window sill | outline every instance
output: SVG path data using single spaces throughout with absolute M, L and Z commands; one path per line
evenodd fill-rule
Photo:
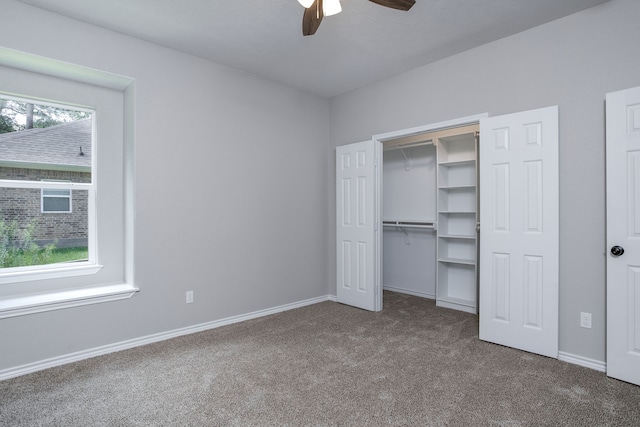
M 89 288 L 61 291 L 39 294 L 27 295 L 0 300 L 0 318 L 5 318 L 31 314 L 60 309 L 99 303 L 119 300 L 131 298 L 140 289 L 128 284 L 116 284 Z
M 103 265 L 90 264 L 86 261 L 72 264 L 55 264 L 40 266 L 35 269 L 32 267 L 25 267 L 11 268 L 12 271 L 0 273 L 0 285 L 12 283 L 39 280 L 53 279 L 57 278 L 95 274 L 103 268 Z

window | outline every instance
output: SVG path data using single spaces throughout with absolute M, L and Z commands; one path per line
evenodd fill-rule
M 86 248 L 69 260 L 32 263 L 0 268 L 0 318 L 127 298 L 139 290 L 133 286 L 132 262 L 133 232 L 133 118 L 125 113 L 133 111 L 133 79 L 14 51 L 5 52 L 0 46 L 0 107 L 11 101 L 28 102 L 43 110 L 62 109 L 75 116 L 71 121 L 35 130 L 31 133 L 50 133 L 57 125 L 58 137 L 70 138 L 70 134 L 82 134 L 84 139 L 78 139 L 64 147 L 53 143 L 28 152 L 17 153 L 4 150 L 2 129 L 8 122 L 0 119 L 0 209 L 6 224 L 18 220 L 22 241 L 28 236 L 42 249 L 55 242 L 55 247 L 72 246 Z M 40 229 L 33 228 L 31 217 L 20 216 L 28 202 L 31 206 L 28 214 L 38 214 L 37 223 Z M 83 128 L 71 133 L 69 125 Z M 56 141 L 52 136 L 39 142 Z
M 41 213 L 72 213 L 72 190 L 68 189 L 42 189 L 41 194 Z
M 95 244 L 89 246 L 89 241 L 96 242 L 89 236 L 95 233 L 94 221 L 89 222 L 89 216 L 94 215 L 92 173 L 94 147 L 93 111 L 50 103 L 44 104 L 37 100 L 13 97 L 0 94 L 0 161 L 0 273 L 6 271 L 26 272 L 57 264 L 62 265 L 83 260 L 88 265 L 95 265 Z M 72 208 L 74 197 L 77 205 L 74 213 Z M 74 193 L 72 185 L 77 189 Z

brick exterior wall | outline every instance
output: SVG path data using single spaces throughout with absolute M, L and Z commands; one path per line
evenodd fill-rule
M 57 241 L 57 247 L 86 246 L 88 233 L 88 192 L 83 190 L 72 190 L 72 213 L 41 212 L 41 190 L 35 189 L 22 189 L 0 188 L 0 214 L 5 222 L 16 220 L 20 229 L 24 229 L 32 219 L 37 219 L 37 225 L 34 239 L 41 244 L 45 244 Z M 0 167 L 0 179 L 40 181 L 45 180 L 62 180 L 76 182 L 87 183 L 91 181 L 91 175 L 87 172 L 76 172 L 30 169 Z

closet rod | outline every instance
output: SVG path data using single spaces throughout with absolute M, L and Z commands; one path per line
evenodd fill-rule
M 420 146 L 433 145 L 433 140 L 427 140 L 429 141 L 424 141 L 420 142 L 403 144 L 397 145 L 392 145 L 387 147 L 383 147 L 383 151 L 389 151 L 399 149 L 405 149 L 418 147 Z
M 435 223 L 431 222 L 409 221 L 383 221 L 383 226 L 402 228 L 413 228 L 432 229 L 436 229 Z

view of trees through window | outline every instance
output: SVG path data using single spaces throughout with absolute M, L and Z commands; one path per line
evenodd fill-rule
M 91 113 L 31 103 L 9 99 L 0 98 L 0 134 L 34 128 L 45 128 L 56 125 L 82 119 L 91 118 Z
M 0 268 L 19 267 L 86 260 L 88 256 L 88 204 L 90 188 L 77 185 L 71 188 L 72 183 L 91 184 L 93 114 L 89 112 L 0 96 Z

